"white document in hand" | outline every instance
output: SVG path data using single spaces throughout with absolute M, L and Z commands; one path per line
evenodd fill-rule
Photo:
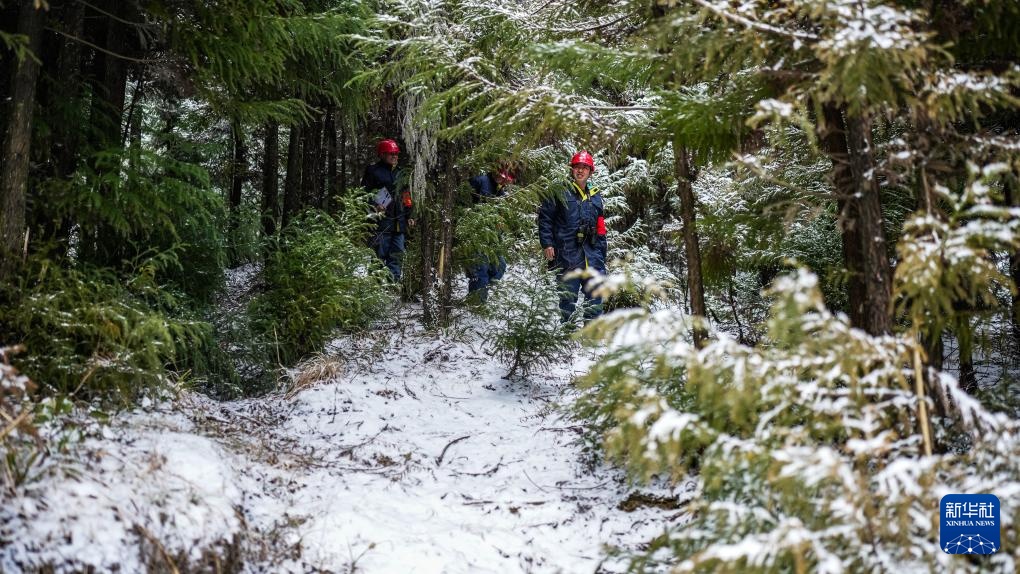
M 378 190 L 375 196 L 374 201 L 377 206 L 384 209 L 388 207 L 388 206 L 393 200 L 392 196 L 387 189 L 384 187 Z

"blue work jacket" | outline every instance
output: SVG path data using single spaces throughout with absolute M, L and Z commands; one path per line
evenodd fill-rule
M 405 205 L 403 194 L 407 189 L 397 189 L 399 171 L 380 159 L 380 161 L 367 167 L 362 180 L 362 186 L 373 193 L 370 198 L 374 208 L 374 196 L 379 189 L 386 188 L 392 198 L 377 226 L 377 232 L 398 233 L 406 233 L 408 220 L 413 217 L 412 208 Z
M 474 205 L 484 199 L 503 196 L 505 192 L 505 188 L 498 187 L 491 174 L 485 173 L 469 179 L 473 192 L 472 197 Z
M 591 268 L 604 273 L 607 251 L 604 221 L 604 205 L 600 192 L 589 184 L 583 192 L 573 182 L 569 182 L 560 192 L 542 202 L 538 215 L 538 234 L 542 248 L 553 247 L 555 251 L 553 268 L 563 271 Z

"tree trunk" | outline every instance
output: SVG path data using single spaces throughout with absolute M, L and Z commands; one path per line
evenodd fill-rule
M 3 122 L 8 119 L 7 114 L 8 110 L 7 105 L 11 100 L 13 86 L 10 80 L 14 75 L 16 64 L 13 51 L 4 48 L 0 50 L 0 79 L 4 80 L 0 84 L 0 133 L 5 133 Z M 0 5 L 0 30 L 12 34 L 17 33 L 16 24 L 17 26 L 19 6 L 17 2 L 5 2 Z
M 926 365 L 940 371 L 943 369 L 944 355 L 944 344 L 942 338 L 942 331 L 933 336 L 924 336 L 921 340 L 921 344 L 925 351 L 926 357 Z
M 674 142 L 675 175 L 680 203 L 680 212 L 683 229 L 684 246 L 687 262 L 689 299 L 691 312 L 696 321 L 705 321 L 707 316 L 702 275 L 700 245 L 696 224 L 695 201 L 693 190 L 693 176 L 690 163 L 690 154 L 688 149 L 677 141 Z M 708 335 L 703 326 L 696 324 L 693 333 L 694 344 L 700 348 L 704 343 Z
M 859 210 L 853 175 L 851 171 L 847 141 L 841 109 L 833 104 L 823 105 L 824 123 L 819 126 L 819 141 L 824 152 L 828 155 L 833 166 L 832 177 L 839 213 L 839 226 L 841 233 L 843 259 L 847 276 L 848 314 L 852 325 L 859 328 L 865 328 L 866 290 L 862 268 L 863 257 L 861 234 L 858 226 Z
M 265 126 L 264 154 L 263 159 L 262 180 L 261 218 L 263 237 L 268 238 L 276 233 L 276 222 L 280 219 L 278 174 L 279 168 L 279 157 L 278 126 L 275 121 L 268 121 Z
M 972 395 L 977 389 L 977 376 L 974 364 L 973 354 L 974 350 L 974 335 L 973 328 L 969 321 L 965 321 L 960 327 L 957 332 L 958 353 L 960 373 L 959 381 L 961 389 Z
M 126 126 L 126 141 L 129 148 L 129 157 L 133 167 L 136 167 L 141 152 L 142 118 L 142 114 L 139 105 L 140 101 L 144 96 L 144 67 L 138 72 L 139 76 L 135 90 L 134 90 L 128 112 Z
M 39 63 L 32 57 L 27 57 L 17 64 L 11 83 L 13 87 L 9 118 L 3 144 L 3 168 L 0 178 L 0 244 L 0 280 L 7 281 L 15 275 L 22 260 L 26 229 L 26 201 L 31 142 L 33 113 L 39 69 Z M 22 0 L 18 18 L 18 33 L 28 37 L 29 47 L 35 55 L 39 52 L 44 15 L 42 11 L 35 8 L 33 0 Z
M 287 227 L 292 217 L 299 211 L 301 204 L 300 200 L 301 188 L 301 125 L 293 125 L 290 129 L 288 149 L 287 168 L 284 190 L 283 215 L 282 219 L 283 227 Z
M 439 294 L 436 289 L 438 277 L 445 262 L 437 261 L 442 245 L 442 225 L 441 214 L 442 206 L 438 197 L 431 196 L 427 197 L 415 197 L 415 213 L 419 231 L 418 236 L 421 267 L 420 268 L 420 294 L 423 312 L 423 323 L 426 328 L 433 328 L 441 324 L 443 314 Z M 435 205 L 440 205 L 440 209 L 432 209 Z M 446 158 L 440 157 L 440 161 Z
M 183 159 L 180 147 L 174 133 L 176 127 L 179 121 L 179 114 L 180 100 L 173 96 L 168 96 L 163 101 L 159 111 L 159 116 L 162 122 L 162 126 L 154 135 L 154 140 L 153 144 L 156 150 L 163 149 L 170 158 L 179 161 Z
M 860 200 L 858 218 L 863 259 L 862 263 L 866 300 L 864 330 L 873 335 L 889 334 L 892 330 L 891 315 L 891 270 L 886 245 L 880 192 L 876 176 L 876 166 L 871 134 L 871 118 L 865 114 L 846 117 L 847 127 L 847 137 L 851 171 Z
M 1011 296 L 1011 310 L 1012 330 L 1017 349 L 1020 349 L 1020 250 L 1014 250 L 1009 256 L 1010 275 L 1016 289 Z M 1005 184 L 1006 198 L 1006 204 L 1015 207 L 1020 207 L 1020 184 L 1015 180 L 1010 180 Z
M 241 124 L 236 121 L 231 124 L 231 132 L 234 142 L 234 158 L 231 162 L 231 195 L 228 201 L 228 207 L 230 207 L 232 218 L 237 219 L 238 211 L 241 207 L 241 195 L 244 190 L 245 174 L 248 157 L 248 151 L 245 145 L 245 138 L 241 131 Z
M 318 134 L 315 142 L 316 146 L 316 152 L 314 160 L 315 172 L 315 178 L 316 206 L 321 209 L 326 210 L 329 196 L 329 190 L 326 182 L 327 176 L 326 162 L 327 158 L 327 153 L 325 141 L 326 134 L 324 117 L 318 121 Z
M 120 150 L 121 132 L 127 85 L 127 64 L 123 59 L 97 49 L 94 58 L 94 75 L 92 81 L 92 99 L 89 124 L 92 136 L 92 151 Z M 100 265 L 115 265 L 125 257 L 128 244 L 110 228 L 97 228 L 92 237 L 83 237 L 83 256 Z M 126 55 L 128 51 L 127 35 L 118 22 L 111 17 L 103 17 L 95 32 L 102 48 L 114 54 Z M 101 177 L 109 173 L 119 176 L 121 167 L 119 161 L 103 161 L 93 158 L 91 165 L 94 171 Z M 102 4 L 103 9 L 119 18 L 124 18 L 127 4 L 116 0 L 106 0 Z M 101 185 L 98 192 L 105 195 L 110 193 L 108 186 Z
M 439 288 L 438 299 L 439 321 L 441 325 L 448 325 L 452 304 L 452 250 L 455 227 L 453 212 L 458 178 L 454 165 L 454 159 L 458 154 L 455 148 L 449 149 L 445 164 L 444 174 L 445 184 L 442 188 L 442 205 L 439 217 L 441 224 L 439 242 L 439 258 L 440 264 L 437 270 L 437 280 Z
M 340 148 L 339 193 L 342 196 L 346 196 L 347 191 L 348 151 L 347 123 L 341 119 L 341 126 L 339 148 Z
M 437 309 L 434 288 L 435 276 L 432 256 L 437 240 L 437 225 L 433 222 L 433 218 L 425 213 L 419 211 L 417 220 L 419 229 L 421 298 L 423 314 L 423 323 L 428 329 L 438 325 L 440 315 Z
M 321 167 L 319 159 L 321 144 L 322 123 L 321 119 L 316 119 L 303 130 L 303 141 L 302 188 L 303 205 L 321 207 Z
M 95 66 L 95 81 L 90 124 L 95 132 L 95 149 L 100 150 L 116 147 L 120 143 L 121 127 L 126 97 L 127 67 L 125 60 L 102 51 L 96 51 L 94 60 Z M 106 17 L 104 22 L 105 27 L 101 33 L 103 48 L 116 54 L 126 54 L 127 50 L 126 33 L 116 20 Z M 125 12 L 123 3 L 118 0 L 106 0 L 102 5 L 107 11 L 120 17 Z
M 330 213 L 335 213 L 336 209 L 336 196 L 339 192 L 337 182 L 337 137 L 335 121 L 335 107 L 331 105 L 328 107 L 324 131 L 326 147 L 326 177 L 325 188 L 324 209 Z
M 64 97 L 70 97 L 76 100 L 81 97 L 83 84 L 82 69 L 82 51 L 80 42 L 62 36 L 58 54 L 56 76 L 62 88 Z M 55 141 L 58 177 L 68 176 L 73 170 L 77 159 L 80 127 L 66 121 L 52 127 L 56 130 Z M 82 37 L 84 29 L 84 6 L 79 2 L 66 2 L 62 8 L 61 25 L 65 33 L 76 38 Z
M 238 256 L 240 252 L 239 245 L 242 240 L 239 236 L 239 230 L 241 226 L 241 202 L 245 184 L 245 177 L 248 172 L 248 149 L 245 145 L 245 138 L 240 121 L 235 120 L 231 125 L 231 131 L 234 137 L 234 158 L 231 162 L 231 195 L 227 206 L 230 210 L 231 226 L 231 243 L 234 247 L 231 252 L 232 263 L 236 264 L 240 263 Z
M 81 44 L 64 36 L 43 33 L 44 63 L 39 75 L 51 81 L 40 81 L 37 95 L 41 114 L 50 128 L 44 137 L 35 139 L 33 155 L 43 164 L 43 177 L 66 181 L 76 168 L 83 121 L 80 112 L 83 90 L 81 67 Z M 30 208 L 30 227 L 40 231 L 34 233 L 36 242 L 52 244 L 54 256 L 61 257 L 68 255 L 72 218 L 56 211 L 47 199 L 36 194 L 30 194 L 28 200 Z M 78 39 L 83 35 L 84 5 L 70 0 L 64 0 L 60 4 L 50 1 L 52 11 L 49 16 L 49 24 Z

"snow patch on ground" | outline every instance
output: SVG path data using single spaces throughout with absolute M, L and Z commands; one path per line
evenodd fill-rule
M 140 547 L 158 542 L 178 559 L 197 560 L 207 551 L 214 551 L 223 540 L 232 538 L 243 527 L 239 510 L 244 487 L 236 470 L 245 464 L 212 438 L 195 434 L 191 423 L 183 415 L 164 410 L 129 414 L 115 420 L 110 426 L 93 429 L 94 434 L 63 453 L 56 453 L 43 465 L 41 478 L 29 482 L 11 496 L 5 495 L 0 516 L 0 572 L 16 572 L 54 565 L 59 572 L 91 567 L 102 570 L 143 571 L 148 558 Z

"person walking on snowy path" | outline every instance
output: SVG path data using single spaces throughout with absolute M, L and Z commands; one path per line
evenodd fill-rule
M 589 184 L 589 179 L 594 170 L 594 158 L 586 151 L 580 151 L 573 156 L 570 163 L 570 181 L 560 192 L 543 201 L 538 211 L 538 234 L 541 247 L 551 270 L 555 270 L 562 289 L 559 306 L 563 323 L 568 321 L 575 311 L 579 290 L 584 292 L 584 319 L 588 320 L 602 314 L 602 297 L 593 297 L 589 278 L 576 277 L 564 280 L 564 275 L 575 270 L 592 270 L 604 274 L 606 270 L 607 244 L 603 201 L 600 192 Z
M 371 192 L 371 202 L 376 212 L 380 214 L 372 245 L 376 253 L 390 271 L 395 281 L 399 282 L 401 278 L 402 257 L 405 250 L 405 233 L 414 226 L 412 211 L 413 206 L 410 191 L 405 184 L 398 190 L 399 174 L 398 165 L 400 148 L 392 138 L 379 141 L 376 148 L 379 161 L 366 168 L 362 180 L 362 186 Z
M 476 294 L 477 300 L 483 303 L 487 300 L 489 284 L 502 279 L 506 269 L 506 260 L 500 253 L 495 261 L 485 254 L 480 253 L 475 256 L 476 264 L 468 269 L 468 295 Z M 507 186 L 515 181 L 513 176 L 508 169 L 502 168 L 493 173 L 487 173 L 481 174 L 469 180 L 472 191 L 472 204 L 501 197 L 505 194 Z

